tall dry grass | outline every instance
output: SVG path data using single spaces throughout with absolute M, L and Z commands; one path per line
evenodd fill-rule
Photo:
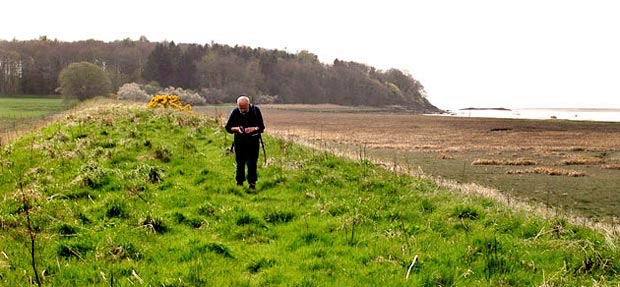
M 536 168 L 520 170 L 511 170 L 507 171 L 507 174 L 544 174 L 554 176 L 560 176 L 579 177 L 586 176 L 586 173 L 584 172 L 572 170 L 556 168 L 544 167 L 536 167 Z
M 473 164 L 471 165 L 506 165 L 519 166 L 536 165 L 537 163 L 536 161 L 528 159 L 524 159 L 523 158 L 514 160 L 492 159 L 477 159 L 471 163 Z
M 620 151 L 620 126 L 607 123 L 585 122 L 532 121 L 504 119 L 493 119 L 459 118 L 416 115 L 400 113 L 362 113 L 322 112 L 296 110 L 270 109 L 266 105 L 264 115 L 269 130 L 298 136 L 313 140 L 321 140 L 352 144 L 367 144 L 369 148 L 386 148 L 410 151 L 454 152 L 465 151 L 478 151 L 490 153 L 494 151 L 514 151 L 565 152 L 575 151 L 598 152 L 614 150 Z M 510 128 L 508 132 L 496 132 L 502 128 Z

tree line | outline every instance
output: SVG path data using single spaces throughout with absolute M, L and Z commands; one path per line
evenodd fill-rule
M 139 40 L 126 39 L 112 42 L 92 40 L 69 42 L 48 39 L 43 36 L 36 40 L 20 41 L 0 41 L 0 95 L 46 95 L 58 93 L 58 78 L 62 70 L 70 64 L 77 62 L 90 62 L 101 68 L 109 77 L 112 91 L 116 91 L 125 83 L 151 83 L 165 88 L 170 86 L 194 90 L 205 96 L 212 95 L 219 101 L 229 101 L 241 93 L 254 97 L 266 96 L 280 103 L 292 103 L 315 104 L 323 103 L 376 106 L 399 105 L 423 111 L 438 111 L 427 99 L 422 84 L 410 75 L 397 69 L 379 70 L 364 64 L 336 59 L 332 64 L 321 63 L 317 56 L 307 51 L 289 53 L 285 51 L 216 44 L 177 44 L 173 42 L 151 42 L 142 36 Z

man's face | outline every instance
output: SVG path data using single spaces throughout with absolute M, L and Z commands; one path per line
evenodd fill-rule
M 249 110 L 249 108 L 250 106 L 248 102 L 240 102 L 238 105 L 239 110 L 241 113 L 242 114 L 246 114 Z

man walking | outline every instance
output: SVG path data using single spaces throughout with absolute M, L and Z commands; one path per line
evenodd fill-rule
M 237 100 L 237 107 L 233 109 L 228 119 L 225 129 L 230 133 L 234 133 L 234 146 L 236 162 L 236 181 L 238 186 L 242 186 L 246 179 L 245 172 L 245 167 L 247 164 L 247 179 L 250 189 L 256 189 L 257 173 L 257 162 L 258 160 L 261 135 L 265 128 L 261 112 L 259 108 L 254 105 L 251 105 L 250 100 L 247 96 L 241 95 Z

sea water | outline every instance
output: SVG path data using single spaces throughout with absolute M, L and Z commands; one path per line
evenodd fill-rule
M 447 114 L 440 114 L 443 116 L 468 117 L 495 118 L 535 119 L 561 119 L 566 120 L 591 121 L 620 122 L 620 109 L 580 109 L 558 108 L 525 108 L 521 109 L 467 109 L 451 111 Z

